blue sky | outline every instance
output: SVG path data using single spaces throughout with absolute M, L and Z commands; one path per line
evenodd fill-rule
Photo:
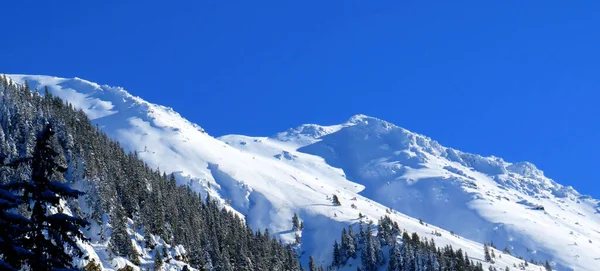
M 600 146 L 600 105 L 600 49 L 598 1 L 450 1 L 272 1 L 148 1 L 141 2 L 111 1 L 5 1 L 1 17 L 0 72 L 80 77 L 103 84 L 118 85 L 152 102 L 170 106 L 214 135 L 230 134 L 268 135 L 304 123 L 334 124 L 342 122 L 354 114 L 362 113 L 380 118 L 434 138 L 444 145 L 471 152 L 502 157 L 509 161 L 531 161 L 553 178 L 585 193 L 600 197 L 597 183 Z

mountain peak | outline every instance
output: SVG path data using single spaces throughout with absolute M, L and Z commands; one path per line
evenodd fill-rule
M 369 116 L 362 114 L 356 114 L 349 118 L 344 124 L 346 125 L 367 124 L 372 123 L 383 124 L 389 126 L 397 126 L 389 122 L 375 117 Z
M 301 125 L 276 134 L 272 138 L 285 142 L 293 142 L 297 145 L 302 146 L 314 143 L 324 136 L 337 132 L 346 127 L 359 126 L 364 128 L 366 130 L 371 130 L 375 132 L 379 131 L 388 130 L 392 128 L 398 128 L 408 132 L 408 131 L 386 121 L 373 117 L 362 114 L 357 114 L 352 116 L 346 121 L 340 124 L 325 126 L 326 125 L 310 124 L 303 124 Z
M 347 123 L 349 123 L 362 122 L 369 119 L 373 119 L 374 118 L 363 114 L 355 114 L 348 119 Z
M 275 134 L 272 138 L 283 142 L 294 143 L 295 145 L 302 146 L 307 145 L 313 143 L 317 141 L 322 137 L 329 134 L 333 133 L 341 129 L 342 125 L 324 126 L 313 124 L 304 124 L 295 128 L 291 128 L 283 132 Z

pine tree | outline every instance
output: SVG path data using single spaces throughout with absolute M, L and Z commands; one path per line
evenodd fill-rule
M 484 244 L 484 260 L 487 262 L 492 262 L 492 258 L 490 254 L 489 248 L 487 244 Z
M 127 231 L 127 219 L 124 208 L 118 204 L 111 218 L 112 226 L 111 237 L 109 245 L 111 249 L 115 254 L 119 256 L 127 257 L 134 263 L 138 261 L 137 254 L 133 246 L 128 232 Z
M 357 238 L 362 245 L 360 248 L 361 252 L 361 263 L 356 270 L 363 271 L 375 271 L 385 264 L 382 252 L 382 246 L 386 247 L 389 251 L 387 267 L 387 271 L 408 271 L 437 270 L 468 271 L 484 271 L 483 266 L 480 262 L 476 263 L 469 259 L 468 255 L 460 249 L 456 251 L 449 245 L 443 248 L 437 248 L 434 241 L 423 239 L 421 240 L 417 234 L 410 235 L 405 231 L 401 234 L 397 224 L 391 222 L 391 219 L 384 217 L 379 220 L 376 238 L 371 235 L 372 222 L 368 223 L 366 231 L 360 223 L 361 234 Z M 395 240 L 402 235 L 402 242 L 392 242 L 388 240 Z M 338 266 L 332 266 L 327 270 L 337 270 Z M 334 245 L 334 252 L 337 246 L 337 241 Z M 492 271 L 497 271 L 493 267 Z M 344 236 L 344 230 L 341 235 Z
M 213 264 L 212 260 L 208 251 L 205 251 L 203 257 L 201 268 L 202 268 L 205 270 L 213 270 Z
M 352 243 L 352 247 L 351 245 L 347 252 L 349 257 L 356 259 L 358 246 L 358 240 L 355 236 L 355 234 L 352 226 L 349 226 L 348 234 Z
M 366 238 L 366 234 L 364 228 L 363 222 L 361 221 L 359 221 L 359 238 L 363 240 Z
M 342 232 L 341 241 L 341 247 L 340 251 L 343 258 L 343 262 L 344 262 L 349 258 L 355 258 L 356 256 L 356 251 L 353 238 L 347 232 L 345 228 L 344 228 Z
M 11 211 L 16 208 L 23 202 L 18 195 L 12 193 L 5 185 L 0 188 L 0 230 L 0 261 L 0 269 L 5 270 L 19 270 L 24 260 L 32 256 L 32 252 L 24 248 L 23 239 L 24 234 L 30 230 L 30 220 L 19 214 Z
M 157 249 L 155 249 L 154 266 L 154 270 L 156 271 L 160 270 L 163 265 L 163 260 L 160 251 Z
M 223 253 L 221 262 L 220 267 L 218 270 L 228 271 L 232 271 L 234 270 L 231 264 L 231 261 L 230 256 L 228 252 L 228 250 L 224 250 Z
M 55 132 L 49 123 L 38 136 L 33 154 L 31 180 L 25 183 L 24 196 L 24 201 L 30 201 L 33 205 L 31 217 L 31 229 L 26 247 L 34 253 L 28 262 L 32 270 L 51 270 L 55 268 L 73 268 L 72 261 L 74 256 L 80 257 L 84 254 L 76 243 L 77 239 L 87 241 L 80 228 L 90 225 L 87 221 L 81 218 L 68 215 L 62 212 L 61 200 L 66 200 L 79 197 L 83 192 L 71 189 L 66 185 L 58 181 L 59 175 L 67 170 L 66 166 L 60 164 L 57 157 L 58 153 L 53 149 L 51 141 Z M 51 214 L 49 206 L 57 208 L 58 212 Z M 65 252 L 65 247 L 71 248 L 73 255 Z
M 341 255 L 339 245 L 337 241 L 338 240 L 334 241 L 333 258 L 332 266 L 339 266 L 341 263 Z
M 377 257 L 377 253 L 375 245 L 375 241 L 371 234 L 371 224 L 368 224 L 367 228 L 365 241 L 364 246 L 362 252 L 362 266 L 364 271 L 376 271 L 378 262 Z
M 333 204 L 337 206 L 341 206 L 341 202 L 339 200 L 338 196 L 334 194 L 332 200 Z
M 552 271 L 552 267 L 548 261 L 546 260 L 544 267 L 545 267 L 546 271 Z
M 400 266 L 400 264 L 398 260 L 398 256 L 397 256 L 399 252 L 398 247 L 394 243 L 392 247 L 389 251 L 389 258 L 388 271 L 394 271 L 399 270 Z
M 299 230 L 301 226 L 299 218 L 295 212 L 292 218 L 292 228 L 294 231 Z
M 314 258 L 311 256 L 309 256 L 309 271 L 317 271 L 317 270 L 316 266 L 314 262 Z
M 21 196 L 11 192 L 23 189 L 23 184 L 19 182 L 9 182 L 8 184 L 0 186 L 0 230 L 0 256 L 0 268 L 4 270 L 19 270 L 24 260 L 31 256 L 32 252 L 24 248 L 23 237 L 30 229 L 31 221 L 23 216 L 14 211 L 20 204 L 24 203 Z M 18 167 L 21 163 L 27 161 L 24 159 L 20 159 L 11 163 L 5 163 L 6 157 L 5 155 L 0 154 L 0 167 L 1 173 L 12 168 Z

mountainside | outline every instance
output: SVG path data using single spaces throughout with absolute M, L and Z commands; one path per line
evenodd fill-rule
M 506 247 L 515 255 L 539 261 L 548 260 L 554 262 L 556 270 L 593 270 L 600 259 L 600 208 L 598 200 L 582 195 L 547 178 L 531 163 L 509 163 L 495 157 L 483 157 L 447 148 L 430 139 L 375 118 L 358 114 L 342 124 L 329 126 L 305 125 L 268 137 L 226 136 L 216 139 L 169 108 L 152 104 L 132 96 L 121 88 L 98 85 L 78 78 L 68 79 L 44 76 L 8 75 L 13 81 L 23 84 L 27 80 L 30 87 L 42 90 L 45 85 L 53 95 L 59 96 L 85 112 L 90 119 L 128 151 L 134 151 L 151 167 L 175 174 L 178 184 L 187 185 L 203 195 L 209 194 L 245 217 L 253 229 L 265 228 L 287 242 L 294 242 L 298 233 L 301 237 L 301 260 L 306 263 L 312 254 L 318 263 L 331 263 L 332 246 L 342 229 L 361 220 L 376 220 L 386 215 L 399 224 L 401 228 L 435 240 L 438 245 L 450 245 L 464 250 L 474 259 L 483 260 L 483 243 L 493 242 L 500 251 Z M 512 267 L 523 262 L 506 254 L 493 265 L 499 268 Z M 303 231 L 292 230 L 292 218 L 296 212 L 304 223 Z M 332 195 L 339 197 L 342 206 L 332 204 Z M 529 269 L 540 270 L 532 264 Z M 347 265 L 348 271 L 357 269 Z
M 565 187 L 544 176 L 543 172 L 528 162 L 510 163 L 496 157 L 483 157 L 444 147 L 427 137 L 416 134 L 384 121 L 358 114 L 332 133 L 332 127 L 307 125 L 273 136 L 274 141 L 301 142 L 299 151 L 323 157 L 328 164 L 344 170 L 350 180 L 360 183 L 366 187 L 360 194 L 411 216 L 419 218 L 470 239 L 482 242 L 492 241 L 500 248 L 508 247 L 516 255 L 537 259 L 554 259 L 561 269 L 591 270 L 600 253 L 597 242 L 600 238 L 599 201 L 588 196 L 581 195 L 571 187 Z M 315 138 L 311 142 L 306 138 Z
M 111 140 L 91 123 L 84 112 L 48 92 L 43 96 L 23 85 L 17 85 L 0 76 L 0 218 L 2 233 L 0 240 L 0 270 L 52 270 L 72 267 L 88 271 L 109 270 L 211 270 L 284 270 L 297 271 L 301 270 L 295 249 L 278 241 L 266 230 L 252 231 L 238 215 L 223 208 L 211 197 L 202 197 L 187 186 L 177 186 L 175 177 L 150 167 L 136 156 L 136 152 L 126 153 L 117 142 Z M 65 219 L 77 224 L 69 226 Z M 46 203 L 53 208 L 44 210 Z

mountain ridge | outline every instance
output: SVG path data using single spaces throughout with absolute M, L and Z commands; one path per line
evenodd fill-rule
M 533 171 L 538 171 L 537 176 L 545 176 L 543 171 L 537 168 L 533 163 L 526 161 L 509 162 L 500 157 L 493 155 L 487 156 L 483 156 L 476 154 L 459 151 L 457 149 L 449 147 L 444 147 L 430 137 L 419 133 L 413 132 L 400 126 L 379 118 L 360 113 L 353 115 L 345 121 L 339 124 L 329 125 L 322 125 L 314 123 L 301 124 L 295 128 L 290 128 L 286 131 L 277 133 L 271 137 L 278 137 L 286 132 L 310 127 L 313 129 L 321 129 L 324 133 L 316 135 L 306 135 L 315 138 L 320 137 L 335 132 L 336 128 L 351 126 L 360 123 L 368 123 L 369 120 L 373 120 L 385 126 L 398 128 L 402 131 L 430 141 L 439 147 L 459 152 L 470 155 L 476 155 L 485 158 L 498 160 L 509 165 L 523 165 Z M 85 79 L 74 76 L 71 80 L 79 81 L 94 86 L 96 90 L 105 91 L 112 91 L 123 95 L 127 98 L 131 99 L 137 103 L 151 107 L 157 107 L 167 111 L 186 121 L 191 125 L 196 127 L 203 132 L 208 133 L 201 126 L 184 118 L 177 112 L 174 108 L 157 104 L 146 101 L 139 96 L 135 96 L 126 91 L 123 87 L 117 86 L 101 85 Z M 14 81 L 23 81 L 28 79 L 51 78 L 60 81 L 66 81 L 70 79 L 59 77 L 46 75 L 7 74 L 6 75 Z M 564 186 L 567 190 L 578 194 L 585 197 L 591 197 L 590 195 L 580 194 L 573 186 Z M 551 180 L 555 184 L 563 187 L 562 185 Z M 40 85 L 49 83 L 40 81 Z M 220 137 L 229 136 L 225 135 Z
M 501 165 L 509 171 L 529 177 L 534 177 L 547 179 L 552 186 L 558 187 L 557 190 L 561 190 L 572 194 L 579 197 L 591 197 L 590 195 L 582 194 L 571 186 L 565 186 L 545 176 L 544 171 L 538 168 L 533 163 L 526 161 L 509 162 L 500 157 L 494 155 L 484 156 L 472 153 L 461 151 L 451 147 L 446 147 L 442 145 L 437 141 L 428 136 L 414 132 L 385 120 L 359 113 L 352 116 L 347 120 L 339 124 L 330 125 L 308 124 L 304 124 L 300 125 L 295 128 L 291 128 L 283 132 L 278 133 L 270 137 L 283 141 L 290 141 L 289 136 L 305 136 L 316 140 L 335 132 L 345 127 L 354 126 L 363 123 L 367 125 L 370 120 L 378 123 L 376 124 L 384 129 L 394 128 L 414 138 L 414 141 L 427 142 L 442 155 L 450 158 L 455 157 L 454 159 L 462 159 L 457 157 L 457 153 L 468 156 L 473 156 L 498 162 Z M 314 131 L 306 134 L 305 130 Z
M 332 240 L 331 233 L 356 219 L 358 211 L 346 207 L 358 196 L 357 208 L 376 220 L 390 207 L 415 217 L 411 219 L 399 217 L 409 229 L 421 232 L 432 230 L 415 223 L 416 219 L 428 213 L 413 206 L 415 202 L 440 201 L 430 206 L 443 209 L 436 216 L 451 220 L 445 212 L 453 212 L 469 216 L 472 220 L 449 222 L 423 217 L 425 221 L 434 225 L 443 224 L 464 226 L 466 221 L 485 228 L 486 232 L 472 234 L 471 238 L 484 242 L 492 241 L 505 245 L 514 245 L 515 252 L 542 259 L 556 260 L 558 269 L 592 270 L 593 255 L 599 249 L 578 248 L 568 257 L 559 257 L 560 251 L 550 251 L 553 244 L 544 246 L 545 239 L 529 242 L 522 241 L 536 235 L 530 230 L 530 222 L 516 221 L 516 230 L 496 231 L 493 227 L 504 227 L 507 218 L 502 216 L 502 211 L 518 210 L 517 215 L 525 217 L 529 215 L 544 223 L 546 218 L 523 207 L 534 208 L 540 203 L 552 204 L 550 212 L 564 208 L 572 201 L 580 200 L 591 206 L 598 201 L 581 195 L 571 187 L 565 187 L 544 176 L 542 171 L 529 162 L 509 163 L 500 158 L 479 156 L 444 147 L 434 140 L 379 119 L 360 114 L 355 115 L 341 124 L 326 126 L 307 124 L 267 137 L 250 137 L 239 135 L 228 135 L 213 139 L 197 125 L 186 120 L 172 109 L 147 102 L 137 96 L 143 108 L 119 100 L 120 96 L 109 97 L 96 94 L 81 97 L 81 86 L 67 83 L 70 79 L 43 76 L 7 75 L 19 83 L 31 78 L 30 86 L 39 87 L 48 85 L 53 95 L 58 95 L 95 117 L 93 121 L 130 151 L 139 151 L 140 157 L 151 165 L 178 174 L 178 183 L 188 185 L 201 193 L 214 195 L 223 201 L 230 200 L 232 208 L 250 218 L 252 227 L 267 227 L 273 229 L 283 240 L 292 241 L 293 237 L 287 230 L 288 221 L 294 210 L 307 218 L 307 231 L 302 233 L 303 249 L 320 255 L 317 259 L 326 260 L 331 250 L 318 248 L 319 241 Z M 340 195 L 344 206 L 333 212 L 326 199 L 333 193 Z M 466 247 L 465 241 L 448 237 L 438 241 Z M 600 241 L 589 227 L 576 234 Z M 134 102 L 139 102 L 122 88 L 118 88 L 120 94 Z M 94 87 L 99 86 L 102 91 L 114 88 L 77 79 Z M 309 231 L 326 225 L 332 227 L 320 233 Z M 559 197 L 569 202 L 562 205 L 551 200 Z M 196 161 L 194 167 L 184 167 L 180 163 Z M 584 207 L 573 209 L 589 216 L 593 211 L 580 211 Z M 579 254 L 585 255 L 585 262 L 577 261 Z M 559 223 L 557 218 L 547 222 Z M 511 201 L 496 200 L 505 197 Z M 352 161 L 339 158 L 352 157 Z M 475 250 L 468 255 L 477 255 Z M 558 228 L 569 226 L 564 223 Z

